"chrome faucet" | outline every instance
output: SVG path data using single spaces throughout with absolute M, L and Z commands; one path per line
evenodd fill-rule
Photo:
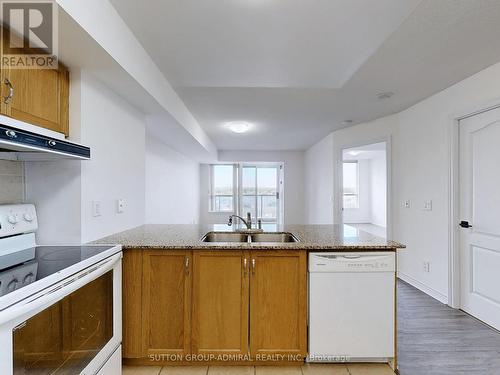
M 247 212 L 247 218 L 246 220 L 241 217 L 242 216 L 234 215 L 230 215 L 228 221 L 228 226 L 231 226 L 233 223 L 233 218 L 237 218 L 241 220 L 246 226 L 248 230 L 251 230 L 252 226 L 251 212 Z

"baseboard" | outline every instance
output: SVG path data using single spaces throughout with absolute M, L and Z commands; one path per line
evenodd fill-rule
M 426 285 L 410 276 L 400 272 L 398 272 L 397 277 L 418 289 L 444 304 L 448 304 L 448 297 L 445 295 Z

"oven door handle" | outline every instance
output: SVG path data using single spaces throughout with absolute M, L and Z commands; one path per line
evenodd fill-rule
M 22 301 L 12 306 L 0 311 L 0 326 L 6 323 L 19 318 L 19 317 L 27 315 L 27 319 L 33 315 L 33 311 L 41 311 L 59 301 L 69 294 L 79 289 L 114 268 L 115 264 L 120 261 L 122 255 L 120 252 L 105 260 L 78 273 L 70 278 L 64 280 L 54 285 L 43 292 L 27 298 L 24 302 Z

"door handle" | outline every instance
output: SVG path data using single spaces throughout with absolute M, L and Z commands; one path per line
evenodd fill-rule
M 472 224 L 471 226 L 468 221 L 461 221 L 459 224 L 460 227 L 465 228 L 472 228 Z
M 245 274 L 246 276 L 248 269 L 248 262 L 247 258 L 244 258 L 243 263 L 244 276 Z
M 8 78 L 5 78 L 4 80 L 4 84 L 7 85 L 7 86 L 9 90 L 9 94 L 3 98 L 3 100 L 5 104 L 9 104 L 12 100 L 14 95 L 14 90 L 13 86 Z
M 19 303 L 9 309 L 6 309 L 0 312 L 0 326 L 15 319 L 24 314 L 30 313 L 44 306 L 49 306 L 53 304 L 64 297 L 86 285 L 100 276 L 113 269 L 116 263 L 121 261 L 122 254 L 115 254 L 115 255 L 92 268 L 74 276 L 69 280 L 64 280 L 46 292 L 29 300 L 24 303 Z

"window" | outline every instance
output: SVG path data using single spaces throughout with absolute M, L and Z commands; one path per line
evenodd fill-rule
M 210 201 L 210 211 L 215 212 L 234 212 L 234 165 L 210 165 L 210 193 L 209 197 Z
M 271 166 L 241 165 L 240 214 L 245 215 L 249 211 L 253 218 L 261 219 L 264 222 L 278 222 L 279 201 L 279 166 Z
M 240 163 L 242 164 L 210 165 L 209 212 L 230 212 L 245 217 L 249 211 L 254 221 L 260 219 L 264 222 L 271 223 L 278 223 L 282 217 L 279 196 L 282 167 L 278 164 L 270 163 Z
M 343 163 L 343 205 L 344 209 L 348 209 L 359 208 L 359 176 L 358 161 L 349 161 Z

